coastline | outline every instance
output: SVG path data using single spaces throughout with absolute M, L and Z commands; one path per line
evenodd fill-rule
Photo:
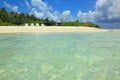
M 23 26 L 0 26 L 0 34 L 9 33 L 50 33 L 65 32 L 101 32 L 110 31 L 106 29 L 101 29 L 89 27 L 81 27 L 67 26 L 68 27 L 64 26 L 48 26 L 40 27 L 42 26 L 35 27 L 27 26 L 29 27 Z

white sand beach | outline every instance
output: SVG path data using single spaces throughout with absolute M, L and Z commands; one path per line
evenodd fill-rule
M 0 29 L 0 33 L 42 33 L 46 32 L 44 33 L 49 32 L 47 33 L 51 32 L 49 33 L 54 32 L 100 32 L 109 31 L 105 29 L 92 28 L 90 27 L 81 27 L 67 26 L 51 26 L 47 27 L 49 26 L 41 27 L 33 27 L 29 26 L 31 27 L 19 26 L 1 26 Z

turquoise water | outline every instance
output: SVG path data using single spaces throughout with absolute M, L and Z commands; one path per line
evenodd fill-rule
M 49 34 L 45 33 L 39 34 L 40 33 L 32 34 L 0 34 L 0 80 L 120 80 L 120 32 L 102 32 L 100 33 L 53 33 Z

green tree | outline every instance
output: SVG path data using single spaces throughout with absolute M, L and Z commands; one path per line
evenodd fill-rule
M 8 20 L 7 17 L 8 19 L 8 14 L 5 8 L 1 8 L 0 11 L 0 19 L 4 22 L 8 21 Z

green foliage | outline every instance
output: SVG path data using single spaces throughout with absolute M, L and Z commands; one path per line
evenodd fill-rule
M 15 12 L 6 12 L 8 11 L 4 8 L 0 8 L 0 26 L 15 25 L 24 25 L 26 23 L 31 24 L 29 23 L 33 23 L 36 24 L 34 23 L 44 24 L 48 26 L 56 26 L 57 22 L 56 22 L 52 20 L 47 19 L 49 18 L 43 19 L 37 18 L 33 15 L 26 14 L 22 13 L 19 14 Z M 94 24 L 91 22 L 80 23 L 78 20 L 69 22 L 65 22 L 64 19 L 65 18 L 61 18 L 60 22 L 61 21 L 62 22 L 57 24 L 60 26 L 86 26 L 91 27 L 100 28 L 99 25 Z
M 13 25 L 11 23 L 7 23 L 0 20 L 0 26 L 4 26 Z
M 33 15 L 26 14 L 22 13 L 19 14 L 15 12 L 6 12 L 8 11 L 4 8 L 0 8 L 0 22 L 1 20 L 0 24 L 1 26 L 10 25 L 24 25 L 26 23 L 37 23 L 41 24 L 45 22 L 43 21 L 45 20 L 37 18 Z
M 100 26 L 95 24 L 91 22 L 84 22 L 86 23 L 81 23 L 81 26 L 85 26 L 90 27 L 100 28 Z
M 91 22 L 87 22 L 81 23 L 77 20 L 73 22 L 64 22 L 63 21 L 62 26 L 79 26 L 77 27 L 82 26 L 91 27 L 100 28 L 100 26 L 95 24 Z
M 6 8 L 1 8 L 0 11 L 0 19 L 4 22 L 8 21 L 8 20 L 7 17 L 8 19 L 8 14 L 6 10 L 4 9 Z
M 64 22 L 63 21 L 62 26 L 80 26 L 80 22 L 79 21 L 75 21 L 73 22 Z

